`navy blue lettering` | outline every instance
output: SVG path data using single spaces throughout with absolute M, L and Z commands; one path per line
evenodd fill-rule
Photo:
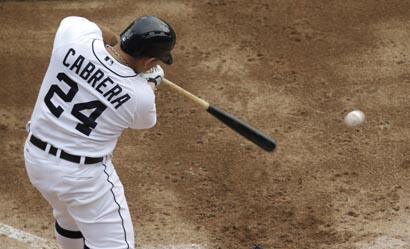
M 70 65 L 67 61 L 67 59 L 69 55 L 70 54 L 75 55 L 75 50 L 72 48 L 70 48 L 67 52 L 67 53 L 64 58 L 63 63 L 64 66 L 69 67 Z
M 111 99 L 115 96 L 116 96 L 122 92 L 122 88 L 120 86 L 116 85 L 115 86 L 105 93 L 103 96 L 109 100 L 107 101 L 111 101 Z
M 75 67 L 76 69 L 75 73 L 78 74 L 79 74 L 80 69 L 85 59 L 82 55 L 79 55 L 75 62 L 74 63 L 70 68 L 70 70 L 73 70 Z
M 124 94 L 126 95 L 123 95 L 112 101 L 111 100 L 111 104 L 117 103 L 117 106 L 116 104 L 115 109 L 119 109 L 117 108 L 119 107 L 131 98 L 128 94 Z
M 112 84 L 115 83 L 108 77 L 102 81 L 95 89 L 100 93 L 103 94 L 103 91 L 100 89 L 103 87 L 105 88 L 107 86 L 106 82 L 108 82 Z
M 97 69 L 97 71 L 91 76 L 87 82 L 93 86 L 91 87 L 95 87 L 95 86 L 97 82 L 98 81 L 99 81 L 104 77 L 104 73 L 99 69 Z
M 97 68 L 97 66 L 90 61 L 85 61 L 85 57 L 79 53 L 75 58 L 76 52 L 73 48 L 69 48 L 62 62 L 64 66 L 68 68 L 84 80 L 112 104 L 116 109 L 123 105 L 126 102 L 131 99 L 130 95 L 126 93 L 122 94 L 123 90 L 121 86 L 117 84 L 109 77 L 105 75 L 104 71 Z M 47 102 L 48 100 L 46 100 L 46 104 L 52 108 L 51 104 Z M 55 88 L 51 89 L 56 92 L 61 97 Z M 50 93 L 49 100 L 53 96 Z M 70 57 L 74 57 L 71 60 Z M 51 92 L 52 94 L 55 92 Z
M 87 80 L 90 75 L 94 70 L 95 69 L 95 65 L 90 62 L 89 62 L 82 71 L 80 75 L 80 77 L 84 79 L 85 80 Z

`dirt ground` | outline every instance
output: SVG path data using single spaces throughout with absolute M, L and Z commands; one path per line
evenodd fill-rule
M 0 152 L 2 156 L 0 171 L 0 222 L 53 241 L 53 221 L 50 208 L 30 184 L 25 172 L 22 149 L 26 134 L 24 127 L 31 114 L 44 73 L 47 67 L 55 31 L 62 17 L 73 15 L 84 16 L 119 33 L 131 21 L 140 15 L 160 15 L 174 26 L 178 39 L 174 54 L 175 65 L 164 67 L 168 78 L 190 91 L 261 129 L 278 140 L 278 149 L 273 153 L 265 152 L 238 135 L 188 100 L 163 86 L 157 93 L 158 123 L 153 129 L 142 131 L 126 130 L 114 153 L 114 162 L 125 187 L 135 227 L 137 245 L 160 245 L 195 244 L 214 249 L 250 249 L 255 244 L 267 249 L 359 249 L 410 248 L 410 144 L 410 72 L 410 2 L 406 0 L 247 0 L 61 1 L 4 1 L 0 1 Z M 358 128 L 347 128 L 342 121 L 347 112 L 357 108 L 366 112 L 366 122 Z M 0 236 L 0 248 L 28 248 L 4 236 Z

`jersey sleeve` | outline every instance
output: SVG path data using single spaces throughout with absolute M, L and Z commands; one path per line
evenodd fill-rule
M 151 89 L 149 89 L 143 93 L 145 93 L 146 94 L 141 94 L 138 97 L 137 106 L 136 104 L 134 119 L 130 126 L 130 128 L 135 129 L 147 129 L 152 127 L 156 124 L 157 118 L 156 112 L 155 95 Z M 146 88 L 149 88 L 148 84 Z
M 58 27 L 54 41 L 54 45 L 53 50 L 68 43 L 81 43 L 89 39 L 98 39 L 102 40 L 102 32 L 98 26 L 98 25 L 92 22 L 85 18 L 81 17 L 73 16 L 64 18 L 61 22 L 59 27 Z

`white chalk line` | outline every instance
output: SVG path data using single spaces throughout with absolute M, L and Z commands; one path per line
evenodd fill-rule
M 58 246 L 45 239 L 29 233 L 13 227 L 2 223 L 0 223 L 0 235 L 3 235 L 18 241 L 25 244 L 28 244 L 30 249 L 52 249 L 59 248 Z M 137 245 L 135 249 L 205 249 L 201 245 L 195 244 L 181 244 L 179 245 L 157 245 L 153 246 L 143 245 Z
M 34 235 L 15 228 L 11 226 L 1 223 L 0 224 L 0 235 L 4 235 L 8 237 L 16 240 L 23 243 L 28 244 L 29 244 L 31 249 L 43 248 L 46 249 L 50 249 L 52 248 L 45 244 L 47 244 L 47 240 L 44 239 Z

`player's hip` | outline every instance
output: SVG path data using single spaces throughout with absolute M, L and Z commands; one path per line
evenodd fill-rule
M 104 180 L 109 173 L 115 179 L 119 179 L 112 164 L 110 156 L 100 162 L 92 164 L 77 163 L 66 160 L 41 149 L 30 142 L 30 137 L 26 141 L 24 148 L 24 154 L 26 170 L 29 177 L 34 186 L 41 188 L 52 189 L 66 191 L 71 191 L 70 188 L 88 188 L 91 192 L 101 187 L 98 184 Z

